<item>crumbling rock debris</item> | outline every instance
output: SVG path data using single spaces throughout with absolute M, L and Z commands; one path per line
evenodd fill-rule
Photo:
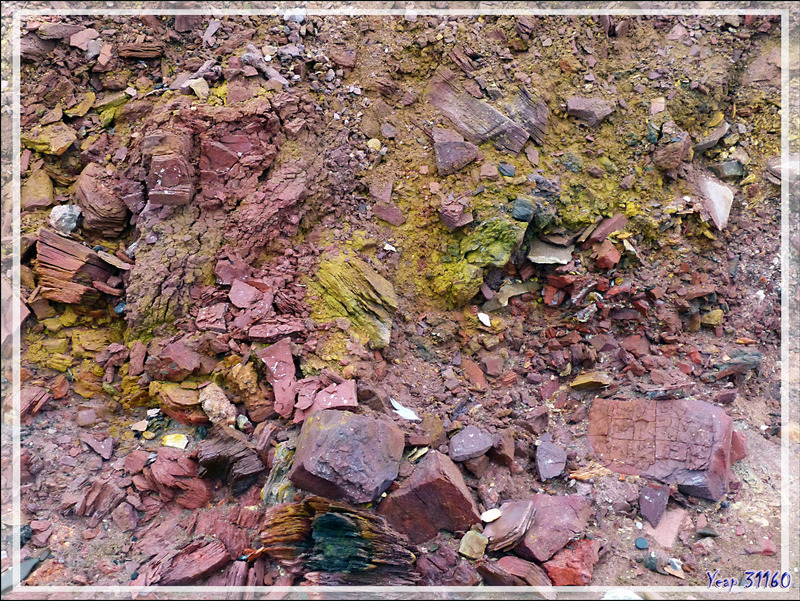
M 714 500 L 721 498 L 728 490 L 732 420 L 723 410 L 703 401 L 686 399 L 655 401 L 640 399 L 623 400 L 596 398 L 589 413 L 589 441 L 598 459 L 609 468 L 619 473 L 645 476 L 667 483 L 678 484 L 680 489 L 688 494 Z
M 313 414 L 305 420 L 298 440 L 294 459 L 288 478 L 295 486 L 313 493 L 357 503 L 367 503 L 376 501 L 397 476 L 404 445 L 404 436 L 398 428 L 388 421 L 357 415 L 347 411 L 323 410 Z
M 285 338 L 279 342 L 268 347 L 259 352 L 259 357 L 264 363 L 266 367 L 266 375 L 268 382 L 272 385 L 275 396 L 275 411 L 283 417 L 290 417 L 294 408 L 296 394 L 295 387 L 296 378 L 294 361 L 291 351 L 289 338 Z
M 544 142 L 544 137 L 547 131 L 547 126 L 549 115 L 549 110 L 545 102 L 522 85 L 517 93 L 507 105 L 507 112 L 511 119 L 522 126 L 529 135 L 532 141 L 541 146 Z
M 554 586 L 585 586 L 590 584 L 594 567 L 597 562 L 604 547 L 602 541 L 585 539 L 571 544 L 557 553 L 553 558 L 543 565 Z
M 401 533 L 394 531 L 380 516 L 320 497 L 310 496 L 300 502 L 275 505 L 267 511 L 261 533 L 262 548 L 255 554 L 265 554 L 276 560 L 290 573 L 304 576 L 308 584 L 335 585 L 350 585 L 374 583 L 378 579 L 383 584 L 414 585 L 420 577 L 412 568 L 416 550 Z
M 506 555 L 495 561 L 488 560 L 479 562 L 477 568 L 485 583 L 491 586 L 528 586 L 551 587 L 552 583 L 544 570 L 536 564 L 524 560 L 512 555 Z M 545 598 L 551 598 L 545 593 Z
M 176 550 L 171 548 L 158 554 L 149 563 L 138 570 L 139 576 L 130 583 L 134 586 L 146 586 L 157 584 L 162 586 L 191 584 L 216 572 L 231 561 L 229 554 L 223 542 L 218 540 L 195 540 L 180 550 Z
M 410 477 L 395 491 L 382 501 L 378 509 L 379 514 L 384 516 L 395 529 L 406 534 L 413 543 L 420 543 L 434 538 L 440 529 L 448 530 L 452 532 L 466 530 L 473 524 L 479 522 L 479 511 L 459 469 L 450 458 L 436 451 L 429 451 L 421 460 Z
M 151 464 L 143 468 L 141 480 L 134 480 L 134 484 L 141 490 L 148 490 L 159 495 L 161 501 L 165 503 L 173 501 L 178 505 L 186 509 L 197 509 L 208 504 L 212 498 L 212 488 L 209 482 L 198 477 L 198 464 L 191 454 L 176 448 L 163 446 L 158 448 L 156 460 Z
M 422 586 L 476 586 L 480 581 L 479 574 L 469 561 L 461 557 L 453 550 L 444 544 L 440 544 L 433 551 L 429 552 L 423 547 L 415 565 L 416 571 L 420 574 L 421 578 L 418 584 Z

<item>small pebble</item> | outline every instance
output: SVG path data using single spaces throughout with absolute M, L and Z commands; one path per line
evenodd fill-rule
M 642 537 L 638 537 L 635 541 L 635 545 L 637 549 L 642 550 L 644 550 L 648 548 L 648 543 L 646 539 Z

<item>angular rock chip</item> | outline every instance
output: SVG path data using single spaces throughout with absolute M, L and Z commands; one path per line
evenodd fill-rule
M 268 382 L 272 385 L 275 395 L 275 409 L 278 414 L 286 418 L 290 417 L 294 407 L 296 391 L 295 392 L 296 370 L 291 350 L 289 339 L 284 339 L 258 352 L 258 356 L 264 363 L 266 367 L 266 375 Z
M 38 169 L 31 175 L 22 187 L 20 192 L 21 206 L 22 210 L 27 210 L 48 207 L 54 203 L 53 183 L 47 173 L 44 169 Z
M 549 559 L 573 538 L 582 532 L 587 525 L 591 512 L 591 502 L 581 495 L 553 496 L 542 494 L 536 494 L 531 497 L 535 513 L 533 523 L 522 541 L 515 547 L 514 551 L 523 558 L 543 562 Z
M 549 110 L 546 104 L 541 98 L 537 98 L 533 93 L 522 85 L 506 109 L 512 120 L 522 126 L 536 144 L 542 146 L 546 134 L 549 115 Z
M 299 437 L 292 467 L 288 475 L 290 481 L 296 486 L 310 492 L 331 498 L 343 498 L 355 503 L 373 503 L 391 484 L 397 476 L 404 445 L 404 434 L 390 422 L 353 414 L 346 411 L 318 411 L 305 420 Z
M 438 176 L 444 176 L 457 172 L 480 157 L 480 152 L 477 146 L 464 140 L 462 136 L 453 131 L 436 128 L 434 132 L 434 150 L 436 157 Z
M 392 317 L 398 306 L 398 300 L 392 284 L 363 261 L 357 258 L 341 255 L 321 263 L 318 270 L 316 284 L 324 301 L 335 315 L 349 319 L 355 328 L 361 331 L 367 336 L 372 347 L 376 349 L 385 348 L 391 339 Z
M 592 98 L 570 97 L 567 102 L 567 111 L 569 115 L 586 121 L 587 125 L 593 127 L 608 117 L 613 111 L 613 107 L 601 98 Z
M 727 224 L 734 197 L 733 189 L 729 186 L 712 177 L 705 177 L 700 180 L 698 184 L 699 191 L 704 201 L 704 206 L 710 215 L 714 223 L 718 230 L 724 229 Z
M 451 531 L 464 531 L 480 520 L 480 513 L 459 469 L 450 458 L 436 451 L 431 450 L 424 456 L 411 475 L 398 490 L 391 493 L 379 506 L 378 513 L 384 516 L 395 529 L 406 534 L 413 543 L 418 544 L 434 538 L 440 529 Z
M 563 473 L 566 464 L 567 454 L 564 449 L 549 441 L 544 441 L 537 446 L 536 453 L 536 461 L 539 474 L 542 480 L 546 480 L 557 477 Z
M 459 432 L 450 440 L 449 447 L 449 456 L 454 461 L 464 461 L 484 455 L 493 446 L 494 440 L 493 436 L 487 432 L 483 431 L 472 425 L 470 425 Z
M 642 516 L 650 522 L 654 528 L 657 526 L 666 508 L 669 497 L 669 487 L 659 487 L 647 486 L 642 488 L 639 498 L 639 509 Z
M 598 398 L 594 400 L 589 416 L 589 442 L 601 463 L 615 472 L 648 477 L 667 483 L 675 483 L 687 494 L 713 500 L 721 498 L 727 491 L 730 466 L 732 419 L 720 408 L 702 401 L 685 399 L 658 401 L 643 399 L 619 400 Z
M 213 424 L 220 424 L 224 426 L 234 427 L 236 422 L 237 412 L 235 405 L 230 401 L 222 388 L 216 384 L 212 382 L 200 390 L 199 401 L 202 407 L 209 419 Z

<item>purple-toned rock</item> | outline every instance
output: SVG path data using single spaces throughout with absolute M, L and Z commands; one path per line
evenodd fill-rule
M 437 128 L 434 132 L 434 150 L 436 157 L 438 176 L 444 176 L 457 172 L 476 160 L 481 156 L 478 147 L 471 143 L 464 141 L 463 136 L 451 130 Z
M 199 330 L 208 331 L 219 333 L 223 333 L 227 331 L 227 326 L 225 317 L 228 307 L 228 303 L 217 303 L 211 306 L 199 308 L 197 318 L 196 316 L 195 324 Z
M 552 442 L 544 441 L 537 446 L 536 455 L 536 462 L 541 480 L 546 480 L 557 477 L 563 473 L 566 463 L 567 455 L 565 450 Z
M 572 539 L 581 533 L 587 525 L 591 512 L 591 505 L 589 500 L 580 495 L 552 496 L 544 494 L 536 494 L 531 497 L 535 513 L 533 523 L 522 541 L 515 547 L 514 551 L 523 558 L 543 562 L 549 559 Z
M 378 513 L 384 516 L 395 529 L 408 535 L 413 543 L 418 544 L 434 538 L 440 529 L 451 531 L 464 531 L 480 520 L 479 511 L 458 467 L 446 456 L 436 451 L 429 451 L 419 463 L 412 474 L 399 489 L 391 493 L 379 506 Z
M 483 533 L 489 540 L 488 551 L 502 550 L 515 546 L 527 532 L 534 517 L 534 504 L 532 500 L 528 500 L 505 503 L 500 507 L 501 514 L 499 518 L 485 526 Z
M 646 486 L 641 490 L 639 498 L 639 509 L 642 516 L 650 522 L 656 528 L 666 508 L 669 497 L 669 487 L 660 487 Z
M 603 99 L 594 97 L 592 98 L 570 97 L 567 102 L 567 111 L 569 115 L 584 120 L 590 126 L 594 126 L 598 124 L 608 117 L 613 111 L 613 107 Z
M 263 293 L 259 290 L 239 280 L 234 280 L 229 293 L 229 298 L 232 304 L 241 309 L 248 309 L 263 298 Z
M 295 392 L 296 371 L 289 340 L 286 338 L 264 349 L 258 353 L 259 358 L 263 361 L 266 367 L 266 378 L 273 388 L 275 396 L 274 408 L 277 413 L 286 418 L 290 417 L 294 408 L 296 390 Z
M 493 446 L 494 440 L 491 434 L 481 430 L 474 426 L 470 425 L 459 432 L 450 440 L 449 447 L 449 456 L 454 461 L 464 461 L 478 457 L 484 454 Z
M 150 171 L 146 181 L 149 203 L 156 205 L 185 205 L 190 203 L 194 194 L 193 177 L 193 169 L 184 157 L 176 154 L 171 154 L 160 156 L 153 156 Z
M 329 409 L 335 409 L 356 408 L 358 404 L 356 386 L 355 380 L 345 380 L 340 383 L 333 383 L 317 392 L 309 413 Z
M 653 162 L 655 166 L 665 171 L 671 171 L 675 169 L 685 160 L 691 160 L 692 154 L 692 145 L 690 136 L 687 132 L 680 129 L 675 123 L 670 121 L 663 125 L 661 131 L 661 139 L 658 147 L 653 155 Z
M 421 554 L 414 567 L 421 577 L 419 586 L 476 586 L 480 581 L 480 576 L 470 562 L 462 558 L 453 550 L 443 544 L 437 546 L 433 552 L 427 552 L 424 548 L 420 550 Z
M 497 561 L 497 567 L 514 576 L 521 579 L 525 585 L 532 586 L 552 586 L 552 583 L 544 570 L 537 565 L 512 555 L 508 555 L 501 558 Z
M 451 232 L 472 222 L 474 219 L 472 212 L 467 210 L 468 200 L 464 198 L 453 200 L 443 198 L 441 203 L 440 214 L 440 218 L 447 229 Z
M 402 212 L 397 205 L 391 202 L 382 202 L 374 204 L 373 208 L 373 214 L 378 218 L 396 227 L 402 225 L 406 220 Z
M 593 403 L 589 416 L 589 442 L 601 463 L 615 472 L 652 478 L 668 484 L 677 484 L 684 493 L 703 498 L 717 500 L 727 492 L 731 461 L 732 420 L 723 409 L 702 401 L 685 399 L 658 401 L 637 398 L 629 400 L 597 398 Z
M 288 475 L 290 481 L 299 488 L 328 498 L 345 499 L 354 503 L 368 503 L 376 501 L 391 484 L 397 476 L 404 445 L 404 436 L 401 430 L 390 422 L 354 414 L 350 412 L 329 410 L 315 413 L 304 422 L 298 441 L 292 467 Z
M 586 240 L 585 245 L 591 245 L 599 242 L 603 242 L 608 236 L 610 234 L 616 231 L 621 230 L 627 225 L 627 219 L 622 213 L 618 213 L 609 218 L 605 218 L 589 235 Z

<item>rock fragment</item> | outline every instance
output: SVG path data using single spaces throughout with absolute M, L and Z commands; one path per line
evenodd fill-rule
M 535 513 L 533 523 L 523 539 L 515 548 L 515 552 L 523 558 L 543 562 L 548 560 L 574 537 L 582 532 L 586 526 L 591 513 L 591 504 L 589 500 L 579 495 L 553 496 L 542 494 L 536 494 L 531 497 Z
M 590 98 L 572 97 L 567 100 L 567 113 L 572 116 L 585 121 L 592 128 L 607 118 L 613 111 L 613 107 L 603 99 L 594 97 Z
M 488 551 L 494 551 L 503 550 L 514 547 L 526 534 L 534 518 L 535 513 L 533 500 L 529 499 L 523 501 L 505 502 L 500 508 L 501 516 L 484 527 L 483 533 L 488 539 Z
M 437 171 L 440 176 L 445 176 L 459 171 L 480 157 L 480 152 L 476 145 L 464 140 L 463 136 L 453 131 L 437 128 L 434 132 L 434 149 L 437 165 Z
M 599 560 L 603 545 L 600 541 L 586 539 L 572 544 L 560 551 L 549 561 L 543 564 L 548 576 L 554 586 L 586 586 L 590 584 L 594 566 Z
M 657 526 L 666 508 L 669 497 L 669 489 L 665 487 L 644 486 L 641 491 L 639 498 L 639 509 L 642 516 L 650 522 L 654 528 Z
M 485 454 L 493 445 L 494 441 L 493 437 L 487 432 L 481 430 L 474 426 L 470 425 L 459 432 L 450 440 L 449 451 L 450 458 L 454 461 L 464 461 L 478 457 Z
M 563 473 L 567 459 L 567 454 L 564 449 L 549 441 L 543 441 L 536 447 L 536 463 L 540 477 L 543 481 L 557 477 Z
M 258 352 L 258 356 L 264 363 L 266 367 L 266 375 L 268 382 L 272 385 L 275 395 L 275 411 L 283 417 L 287 418 L 291 417 L 295 402 L 296 393 L 295 389 L 296 375 L 296 370 L 291 350 L 289 338 L 286 338 Z

